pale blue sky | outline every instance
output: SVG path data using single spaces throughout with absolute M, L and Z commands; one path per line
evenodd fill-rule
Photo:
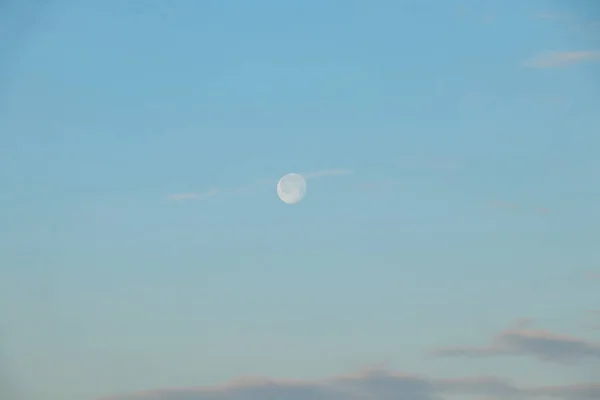
M 539 318 L 538 328 L 593 340 L 587 309 L 600 308 L 599 292 L 586 279 L 586 271 L 600 270 L 598 157 L 600 117 L 598 9 L 559 1 L 315 1 L 235 0 L 59 1 L 43 6 L 34 0 L 6 8 L 0 19 L 0 36 L 8 38 L 0 48 L 0 346 L 1 361 L 24 398 L 74 400 L 155 388 L 212 385 L 247 374 L 312 379 L 356 370 L 366 364 L 386 362 L 389 368 L 442 377 L 495 375 L 534 385 L 585 379 L 581 369 L 547 365 L 526 358 L 434 359 L 427 352 L 439 346 L 484 345 L 519 318 Z M 276 179 L 288 172 L 309 173 L 344 169 L 347 173 L 309 178 L 306 200 L 292 207 L 277 200 Z M 198 198 L 173 199 L 184 193 Z

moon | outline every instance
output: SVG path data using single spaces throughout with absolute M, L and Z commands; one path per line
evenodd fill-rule
M 299 174 L 295 173 L 289 173 L 280 178 L 277 185 L 277 193 L 280 199 L 287 204 L 296 204 L 302 200 L 306 193 L 306 182 L 304 178 Z

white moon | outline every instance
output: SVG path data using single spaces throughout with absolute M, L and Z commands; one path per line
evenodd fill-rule
M 300 175 L 295 173 L 289 173 L 291 174 L 284 175 L 279 181 L 277 185 L 277 193 L 280 199 L 287 204 L 295 204 L 301 201 L 305 195 L 306 191 L 306 182 L 304 178 Z

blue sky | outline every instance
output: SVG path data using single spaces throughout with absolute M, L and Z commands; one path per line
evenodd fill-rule
M 418 399 L 480 395 L 562 396 L 586 399 L 545 385 L 597 382 L 600 351 L 597 316 L 600 258 L 596 244 L 600 223 L 598 75 L 600 13 L 587 2 L 533 1 L 273 1 L 61 1 L 45 5 L 33 0 L 6 6 L 0 18 L 0 88 L 0 371 L 22 399 L 75 400 L 165 388 L 198 387 L 192 399 L 205 400 L 206 389 L 246 375 L 300 380 L 310 387 L 321 378 L 335 387 L 343 386 L 336 377 L 376 365 L 397 382 L 395 396 L 406 396 L 406 374 L 418 374 L 429 387 Z M 292 171 L 306 175 L 307 198 L 292 207 L 278 200 L 275 187 L 279 177 Z M 223 386 L 223 399 L 253 398 L 247 382 Z M 511 380 L 510 389 L 474 384 L 482 375 Z M 370 373 L 349 377 L 371 391 Z M 298 387 L 281 381 L 290 397 Z M 177 399 L 176 390 L 153 398 Z

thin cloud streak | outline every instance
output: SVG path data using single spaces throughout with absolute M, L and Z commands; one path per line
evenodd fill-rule
M 600 51 L 573 51 L 569 52 L 549 52 L 541 54 L 525 62 L 524 66 L 531 68 L 549 68 L 564 67 L 577 64 L 582 62 L 600 60 Z
M 169 199 L 175 201 L 203 200 L 212 197 L 216 195 L 220 192 L 218 188 L 213 188 L 206 192 L 198 193 L 182 193 L 172 194 L 168 196 Z
M 194 201 L 204 200 L 226 192 L 231 192 L 239 194 L 244 194 L 250 192 L 253 187 L 259 186 L 267 184 L 272 184 L 278 182 L 275 180 L 268 179 L 259 181 L 255 184 L 242 186 L 232 190 L 225 191 L 221 189 L 217 188 L 210 189 L 209 191 L 203 192 L 173 193 L 167 196 L 168 199 L 174 201 L 189 201 L 196 200 Z M 352 171 L 345 169 L 331 169 L 327 170 L 323 170 L 314 172 L 300 174 L 306 179 L 311 179 L 327 177 L 335 177 L 348 175 L 352 173 Z

